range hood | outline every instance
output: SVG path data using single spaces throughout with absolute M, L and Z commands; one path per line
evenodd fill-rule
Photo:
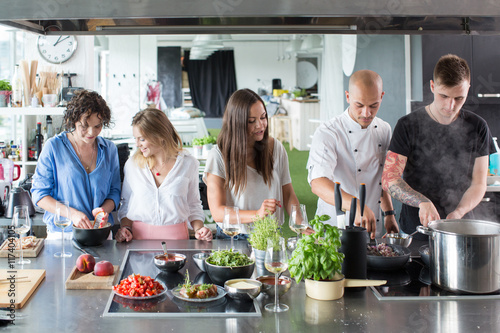
M 41 34 L 103 35 L 134 34 L 175 34 L 250 33 L 255 34 L 280 33 L 403 34 L 449 33 L 454 34 L 500 34 L 500 3 L 496 0 L 479 1 L 475 0 L 445 0 L 441 1 L 423 0 L 258 0 L 247 1 L 237 0 L 55 0 L 3 0 L 0 15 L 0 23 Z

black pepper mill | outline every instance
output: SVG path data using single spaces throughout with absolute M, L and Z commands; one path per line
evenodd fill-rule
M 351 208 L 349 216 L 349 226 L 346 226 L 346 230 L 342 230 L 340 253 L 341 251 L 345 256 L 342 267 L 342 272 L 346 278 L 355 279 L 367 279 L 367 250 L 366 243 L 367 245 L 366 228 L 354 226 L 354 222 L 356 214 L 357 199 L 354 196 L 351 202 Z M 361 287 L 358 289 L 365 289 L 365 287 Z

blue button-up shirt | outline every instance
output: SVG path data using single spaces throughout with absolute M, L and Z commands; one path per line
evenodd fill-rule
M 31 190 L 33 202 L 37 204 L 44 196 L 50 196 L 59 201 L 68 201 L 70 206 L 86 214 L 90 220 L 93 220 L 92 210 L 102 205 L 106 199 L 112 199 L 117 209 L 119 204 L 121 185 L 119 169 L 119 162 L 117 149 L 114 143 L 101 137 L 96 138 L 98 144 L 96 168 L 88 175 L 67 136 L 66 131 L 46 141 L 38 161 L 33 180 Z M 46 211 L 43 219 L 48 228 L 48 232 L 60 232 L 59 228 L 54 225 L 54 214 Z M 113 224 L 113 218 L 110 213 L 109 222 Z M 66 231 L 71 231 L 73 227 L 68 227 Z

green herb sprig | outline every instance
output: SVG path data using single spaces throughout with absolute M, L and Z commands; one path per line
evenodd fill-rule
M 344 255 L 338 251 L 341 245 L 339 228 L 323 223 L 331 218 L 327 215 L 320 216 L 316 215 L 314 219 L 309 222 L 315 231 L 313 234 L 304 236 L 298 241 L 296 249 L 293 251 L 292 256 L 289 262 L 289 269 L 291 277 L 294 277 L 298 284 L 303 278 L 307 278 L 315 280 L 332 280 L 337 279 L 341 272 Z
M 5 79 L 4 80 L 0 80 L 0 91 L 12 91 L 12 87 L 9 81 Z

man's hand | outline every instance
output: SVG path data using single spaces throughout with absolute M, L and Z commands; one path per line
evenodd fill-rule
M 420 221 L 422 225 L 427 226 L 429 222 L 437 220 L 441 219 L 440 218 L 439 214 L 432 202 L 428 201 L 424 202 L 419 203 L 419 215 Z
M 375 216 L 373 212 L 369 207 L 365 205 L 362 221 L 361 218 L 360 209 L 357 209 L 356 212 L 355 225 L 360 226 L 366 228 L 368 233 L 370 233 L 370 238 L 373 239 L 375 238 L 376 226 L 376 220 Z

